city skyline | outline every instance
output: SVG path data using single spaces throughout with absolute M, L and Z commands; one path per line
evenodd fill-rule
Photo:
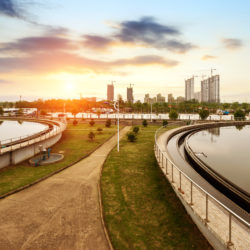
M 220 96 L 221 102 L 250 102 L 250 73 L 248 69 L 248 56 L 250 52 L 248 29 L 247 24 L 250 18 L 247 11 L 250 7 L 249 1 L 230 2 L 223 0 L 218 3 L 215 1 L 199 4 L 182 1 L 159 1 L 148 3 L 139 0 L 135 2 L 118 3 L 111 0 L 98 3 L 58 0 L 52 1 L 21 1 L 1 0 L 0 8 L 0 101 L 18 101 L 21 94 L 25 100 L 60 98 L 79 98 L 80 92 L 85 97 L 95 97 L 105 99 L 108 84 L 112 81 L 116 81 L 115 90 L 126 99 L 126 89 L 124 85 L 131 83 L 136 84 L 133 88 L 134 100 L 143 100 L 145 94 L 149 93 L 154 96 L 161 92 L 164 97 L 171 93 L 175 96 L 185 96 L 184 79 L 196 75 L 194 91 L 198 90 L 203 75 L 209 76 L 211 67 L 217 70 L 213 73 L 221 75 Z M 209 16 L 212 11 L 213 19 Z M 223 19 L 221 13 L 223 7 Z

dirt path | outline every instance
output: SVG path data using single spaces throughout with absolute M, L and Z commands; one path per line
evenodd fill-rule
M 104 144 L 91 155 L 73 166 L 31 187 L 8 197 L 0 201 L 0 249 L 91 249 L 110 249 L 104 233 L 101 220 L 98 196 L 98 183 L 101 167 L 107 155 L 116 144 L 118 137 L 112 137 L 109 141 Z M 120 133 L 121 137 L 130 129 L 126 126 Z

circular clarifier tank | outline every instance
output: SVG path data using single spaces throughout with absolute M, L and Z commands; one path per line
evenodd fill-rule
M 30 136 L 40 133 L 49 129 L 48 125 L 36 122 L 24 121 L 0 120 L 0 140 L 2 145 L 7 144 L 11 142 L 17 141 L 21 139 L 24 139 Z
M 239 197 L 249 202 L 250 188 L 250 184 L 249 180 L 250 172 L 250 125 L 246 125 L 244 126 L 232 126 L 211 128 L 193 132 L 186 138 L 185 147 L 191 158 L 213 178 L 224 185 L 229 190 Z

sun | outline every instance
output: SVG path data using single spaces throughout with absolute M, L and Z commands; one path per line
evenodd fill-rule
M 75 84 L 72 82 L 67 81 L 67 82 L 64 83 L 64 88 L 66 92 L 72 92 L 75 88 Z

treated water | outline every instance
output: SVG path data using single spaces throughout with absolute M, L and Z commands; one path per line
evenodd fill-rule
M 249 194 L 250 192 L 250 125 L 240 126 L 219 127 L 200 131 L 194 134 L 189 138 L 188 143 L 191 148 L 198 158 L 223 177 Z
M 12 139 L 12 141 L 18 140 L 21 138 L 19 137 L 24 138 L 43 131 L 49 128 L 48 127 L 47 125 L 46 125 L 34 122 L 19 121 L 15 121 L 3 120 L 5 121 L 0 121 L 0 140 L 2 144 L 7 143 Z

